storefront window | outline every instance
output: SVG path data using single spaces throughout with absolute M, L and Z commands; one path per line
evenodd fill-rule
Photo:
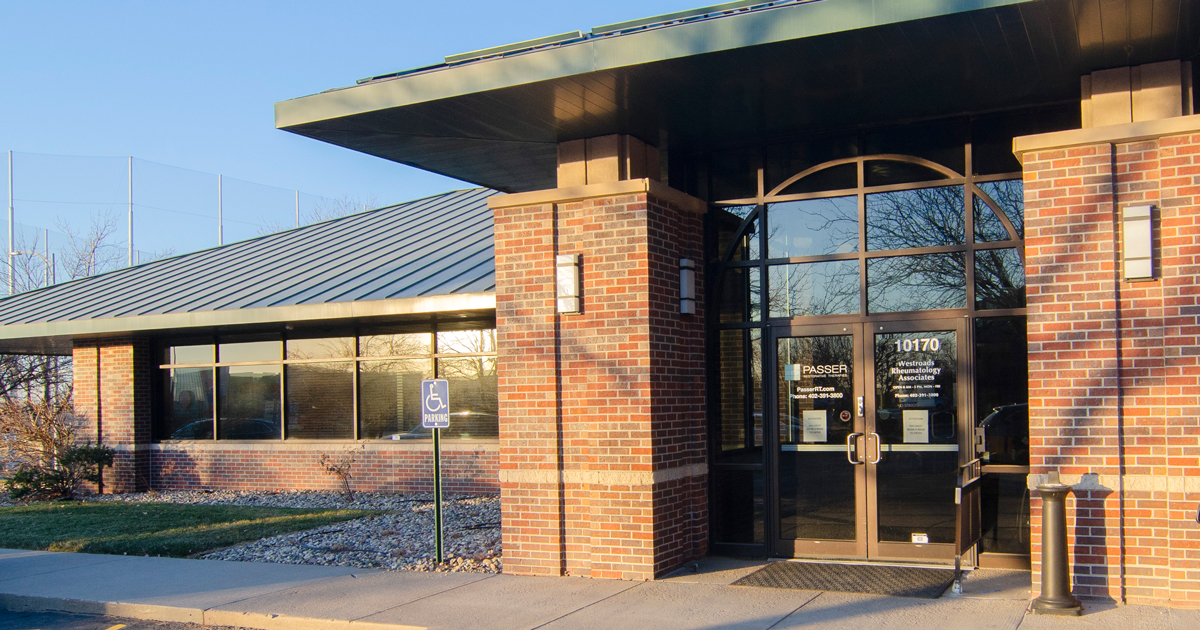
M 868 311 L 874 313 L 964 308 L 966 304 L 964 257 L 961 252 L 944 253 L 871 259 L 867 261 Z
M 389 439 L 396 440 L 426 437 L 419 429 L 420 421 L 420 381 L 433 378 L 433 362 L 428 359 L 406 359 L 408 360 L 363 361 L 359 363 L 359 422 L 361 439 Z
M 849 196 L 777 203 L 769 205 L 768 257 L 773 259 L 849 253 L 858 251 L 858 202 L 856 196 Z
M 173 368 L 165 371 L 166 383 L 165 389 L 166 399 L 161 420 L 156 427 L 156 439 L 212 439 L 214 422 L 213 372 L 211 367 L 201 368 Z M 184 353 L 183 358 L 193 359 L 197 357 L 188 357 Z
M 217 434 L 220 439 L 247 440 L 279 439 L 281 435 L 280 408 L 280 378 L 282 367 L 278 365 L 244 365 L 218 367 L 218 399 Z
M 287 416 L 286 435 L 288 439 L 354 439 L 354 364 L 350 362 L 293 364 L 286 367 Z
M 155 440 L 270 440 L 427 439 L 431 433 L 420 428 L 419 383 L 426 378 L 449 379 L 453 417 L 450 429 L 442 433 L 446 439 L 496 439 L 498 435 L 498 406 L 495 329 L 475 329 L 415 332 L 410 330 L 369 329 L 359 336 L 298 337 L 293 339 L 234 338 L 217 340 L 217 344 L 186 341 L 163 346 L 162 385 L 153 425 Z

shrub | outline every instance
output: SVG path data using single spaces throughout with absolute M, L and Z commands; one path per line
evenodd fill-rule
M 67 447 L 59 452 L 52 465 L 22 465 L 5 483 L 11 498 L 16 499 L 26 498 L 39 499 L 74 499 L 81 493 L 85 482 L 99 483 L 101 468 L 113 466 L 114 451 L 106 446 L 94 446 L 90 444 Z

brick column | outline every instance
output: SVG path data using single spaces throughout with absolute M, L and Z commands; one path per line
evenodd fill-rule
M 1200 259 L 1200 115 L 1017 139 L 1025 173 L 1032 487 L 1046 471 L 1057 469 L 1075 489 L 1068 501 L 1069 555 L 1075 594 L 1087 598 L 1200 607 L 1200 436 Z M 1155 279 L 1141 282 L 1123 282 L 1119 260 L 1121 207 L 1150 203 L 1155 206 Z M 1032 502 L 1034 582 L 1040 570 L 1040 501 L 1035 494 Z
M 696 315 L 679 314 L 679 258 L 701 260 L 703 203 L 647 179 L 497 197 L 490 202 L 495 212 L 500 415 L 500 467 L 505 572 L 530 575 L 573 575 L 648 580 L 704 553 L 707 537 L 704 395 L 704 316 L 701 304 Z M 580 254 L 582 261 L 582 313 L 560 316 L 555 310 L 555 258 L 557 254 Z
M 153 373 L 152 359 L 148 341 L 144 339 L 77 340 L 73 352 L 73 397 L 76 414 L 85 421 L 78 438 L 82 441 L 102 444 L 115 449 L 116 455 L 113 468 L 105 470 L 103 491 L 107 493 L 133 492 L 148 489 L 150 481 L 150 379 Z

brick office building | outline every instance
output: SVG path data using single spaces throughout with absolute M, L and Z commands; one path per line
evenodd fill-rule
M 147 265 L 0 301 L 0 335 L 9 349 L 73 351 L 78 406 L 122 453 L 114 486 L 310 487 L 323 482 L 308 463 L 320 449 L 367 439 L 372 489 L 416 488 L 428 446 L 412 428 L 410 383 L 424 375 L 454 375 L 466 429 L 453 444 L 451 490 L 500 490 L 506 572 L 649 579 L 704 553 L 928 563 L 954 560 L 957 472 L 980 460 L 980 539 L 968 559 L 986 567 L 1039 567 L 1039 481 L 1054 470 L 1075 487 L 1068 504 L 1072 579 L 1078 596 L 1200 606 L 1200 374 L 1196 294 L 1200 127 L 1192 102 L 1200 9 L 1194 1 L 981 0 L 935 3 L 786 1 L 737 3 L 454 56 L 435 66 L 362 80 L 354 86 L 276 104 L 277 127 L 505 192 L 465 191 Z

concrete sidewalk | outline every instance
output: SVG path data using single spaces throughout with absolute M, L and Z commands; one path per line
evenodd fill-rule
M 266 629 L 443 629 L 488 628 L 492 630 L 650 628 L 654 630 L 693 630 L 723 628 L 754 630 L 801 628 L 818 630 L 880 628 L 1035 630 L 1046 628 L 1137 628 L 1177 630 L 1200 628 L 1200 612 L 1147 607 L 1088 604 L 1083 618 L 1035 617 L 1026 613 L 1029 596 L 1028 573 L 978 570 L 965 583 L 965 593 L 929 600 L 838 593 L 729 586 L 762 563 L 715 558 L 656 582 L 627 582 L 573 578 L 532 578 L 498 575 L 389 572 L 330 567 L 0 550 L 0 607 L 12 610 L 48 610 Z

